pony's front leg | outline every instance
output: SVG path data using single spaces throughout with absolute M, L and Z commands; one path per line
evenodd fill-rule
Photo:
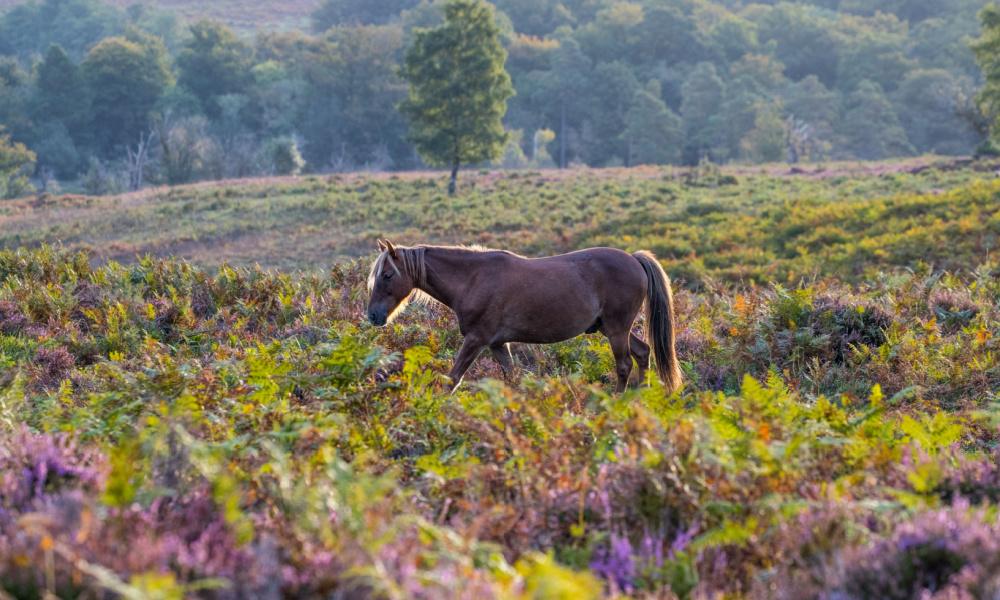
M 466 372 L 478 356 L 485 344 L 477 337 L 471 335 L 466 337 L 457 355 L 452 369 L 449 375 L 452 382 L 451 392 L 453 393 L 459 386 Z

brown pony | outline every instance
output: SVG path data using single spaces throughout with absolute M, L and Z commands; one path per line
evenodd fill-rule
M 680 386 L 681 376 L 676 355 L 672 296 L 669 278 L 651 253 L 643 251 L 630 254 L 613 248 L 591 248 L 557 256 L 531 259 L 508 252 L 474 248 L 430 246 L 396 247 L 388 241 L 378 240 L 380 254 L 372 266 L 368 282 L 370 293 L 367 318 L 378 327 L 387 324 L 411 301 L 437 300 L 455 312 L 464 341 L 450 374 L 454 390 L 483 348 L 489 348 L 508 380 L 514 371 L 509 342 L 543 344 L 563 341 L 585 333 L 601 332 L 608 338 L 615 358 L 619 393 L 627 386 L 634 356 L 639 366 L 640 382 L 649 364 L 650 346 L 630 331 L 639 311 L 646 304 L 646 339 L 651 339 L 658 374 L 671 392 Z

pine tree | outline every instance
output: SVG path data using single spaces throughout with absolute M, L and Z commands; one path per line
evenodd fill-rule
M 500 156 L 508 139 L 502 123 L 508 100 L 514 93 L 510 78 L 505 68 L 506 53 L 501 44 L 492 6 L 483 0 L 451 0 L 445 7 L 445 23 L 436 28 L 418 31 L 413 44 L 406 55 L 403 73 L 410 85 L 408 97 L 400 106 L 410 122 L 410 138 L 425 161 L 433 165 L 450 166 L 449 194 L 455 194 L 459 165 L 496 159 Z

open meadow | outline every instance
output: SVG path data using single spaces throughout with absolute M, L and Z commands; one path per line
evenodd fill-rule
M 890 163 L 836 163 L 800 167 L 712 167 L 468 173 L 452 200 L 439 173 L 323 175 L 214 183 L 103 197 L 41 195 L 0 203 L 0 588 L 5 596 L 208 598 L 523 598 L 656 597 L 837 598 L 996 597 L 1000 592 L 1000 253 L 1000 186 L 996 163 L 927 159 Z M 452 396 L 443 380 L 462 338 L 450 312 L 438 306 L 413 306 L 386 329 L 365 323 L 366 279 L 378 236 L 402 243 L 476 243 L 537 256 L 600 245 L 655 252 L 673 280 L 684 388 L 669 395 L 653 377 L 638 389 L 614 395 L 612 356 L 604 338 L 593 334 L 550 346 L 515 348 L 521 382 L 504 385 L 498 366 L 484 355 Z

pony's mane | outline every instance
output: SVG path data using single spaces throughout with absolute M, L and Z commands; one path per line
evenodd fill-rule
M 509 251 L 476 244 L 471 244 L 467 245 L 426 245 L 420 246 L 427 249 L 446 250 L 463 252 L 482 253 L 501 253 L 524 258 L 522 255 Z

